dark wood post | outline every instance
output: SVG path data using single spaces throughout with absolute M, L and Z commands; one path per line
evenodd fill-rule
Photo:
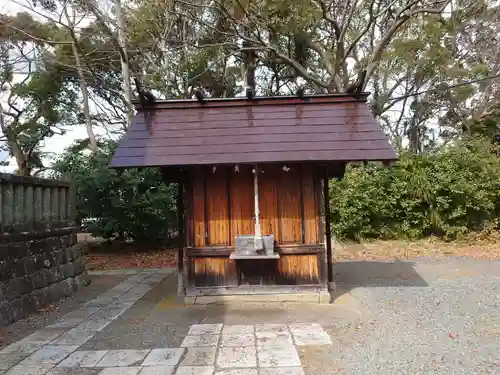
M 327 262 L 327 267 L 328 283 L 333 283 L 333 272 L 332 255 L 331 232 L 330 214 L 329 183 L 328 185 L 329 179 L 328 167 L 325 167 L 324 172 L 323 190 L 324 200 L 325 229 L 326 250 Z
M 185 296 L 184 279 L 184 269 L 183 264 L 184 256 L 185 234 L 184 206 L 184 182 L 182 174 L 178 180 L 177 204 L 178 224 L 178 241 L 177 260 L 178 282 L 178 296 Z

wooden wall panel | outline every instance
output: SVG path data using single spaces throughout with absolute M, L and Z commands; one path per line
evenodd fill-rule
M 313 170 L 304 165 L 301 172 L 302 178 L 303 213 L 304 215 L 303 221 L 304 227 L 304 239 L 305 244 L 318 244 L 318 221 L 317 198 L 314 190 L 315 186 L 313 178 Z
M 237 261 L 237 266 L 240 273 L 240 285 L 291 285 L 318 284 L 320 277 L 318 266 L 318 254 L 312 254 L 310 255 L 282 255 L 280 259 L 276 260 L 263 260 L 259 261 L 251 260 L 245 260 Z
M 277 168 L 272 166 L 264 167 L 264 173 L 259 175 L 259 204 L 261 227 L 262 234 L 266 235 L 270 234 L 274 234 L 275 240 L 280 244 L 280 236 L 278 222 L 278 187 L 276 175 L 278 172 Z
M 239 165 L 239 171 L 235 171 L 233 167 L 229 172 L 229 179 L 230 215 L 230 244 L 235 245 L 235 235 L 254 234 L 254 200 L 253 181 L 252 166 Z
M 229 245 L 229 215 L 228 192 L 228 186 L 227 182 L 228 172 L 228 168 L 217 168 L 215 172 L 211 170 L 206 170 L 206 187 L 207 211 L 206 215 L 208 222 L 208 245 Z
M 192 201 L 190 205 L 193 216 L 193 222 L 192 226 L 195 233 L 192 235 L 195 247 L 201 247 L 206 245 L 205 210 L 205 206 L 204 177 L 202 168 L 193 168 L 190 181 L 191 183 Z M 190 232 L 187 236 L 191 236 Z
M 284 244 L 297 243 L 301 243 L 301 204 L 300 199 L 301 193 L 300 170 L 299 166 L 292 165 L 290 170 L 287 172 L 280 169 L 278 174 L 279 178 L 278 189 L 279 195 L 278 204 L 280 235 L 280 239 L 279 243 Z
M 234 170 L 234 166 L 218 166 L 214 174 L 211 167 L 196 168 L 192 169 L 186 206 L 189 214 L 188 231 L 189 244 L 195 247 L 234 245 L 236 234 L 253 234 L 254 230 L 253 174 L 251 172 L 252 166 L 240 164 L 238 173 Z M 262 234 L 274 234 L 277 244 L 315 244 L 323 242 L 323 238 L 320 219 L 321 209 L 321 181 L 315 177 L 315 171 L 307 165 L 290 164 L 288 173 L 282 170 L 282 165 L 266 165 L 261 168 L 265 171 L 259 175 L 259 203 Z
M 191 258 L 190 269 L 189 269 L 191 285 L 196 287 L 223 286 L 236 286 L 238 283 L 237 271 L 235 261 L 226 258 L 214 257 L 208 257 L 206 258 Z
M 317 284 L 319 282 L 318 255 L 288 255 L 282 257 L 278 260 L 277 283 L 281 285 L 313 284 Z

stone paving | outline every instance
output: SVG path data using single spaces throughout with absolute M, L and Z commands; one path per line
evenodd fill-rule
M 56 322 L 0 350 L 0 374 L 10 375 L 150 375 L 304 375 L 297 348 L 307 346 L 332 345 L 330 337 L 318 323 L 266 324 L 191 324 L 179 347 L 137 348 L 87 350 L 85 344 L 94 338 L 173 272 L 170 268 L 153 270 L 117 270 L 94 273 L 94 275 L 131 275 L 127 279 L 102 294 L 63 316 Z

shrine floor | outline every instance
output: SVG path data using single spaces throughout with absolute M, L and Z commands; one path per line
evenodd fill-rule
M 3 328 L 0 346 L 0 373 L 12 375 L 289 375 L 422 373 L 427 374 L 495 373 L 500 367 L 498 347 L 499 341 L 499 262 L 462 262 L 457 263 L 426 263 L 389 265 L 371 264 L 372 274 L 356 269 L 361 264 L 351 264 L 352 270 L 338 268 L 337 275 L 342 281 L 332 304 L 237 303 L 187 306 L 176 295 L 177 276 L 172 269 L 120 270 L 92 273 L 92 285 L 50 310 Z

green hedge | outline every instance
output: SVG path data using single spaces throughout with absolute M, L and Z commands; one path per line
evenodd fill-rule
M 472 231 L 479 231 L 498 226 L 500 221 L 500 160 L 498 150 L 488 144 L 478 142 L 467 145 L 459 145 L 436 152 L 421 156 L 406 154 L 401 155 L 395 166 L 389 168 L 374 164 L 348 166 L 345 177 L 342 181 L 330 181 L 332 228 L 337 238 L 356 240 L 371 238 L 389 239 L 400 238 L 415 239 L 431 235 L 436 235 L 448 239 L 453 239 Z
M 108 167 L 109 162 L 116 146 L 115 142 L 109 142 L 101 146 L 99 151 L 89 156 L 84 150 L 77 147 L 70 148 L 57 161 L 54 166 L 57 174 L 71 173 L 76 180 L 77 194 L 77 213 L 81 219 L 90 218 L 97 218 L 88 224 L 88 229 L 93 235 L 107 239 L 119 238 L 124 239 L 131 239 L 138 243 L 167 243 L 176 235 L 177 217 L 175 204 L 176 196 L 176 185 L 166 186 L 163 182 L 158 168 L 128 169 L 120 173 Z

